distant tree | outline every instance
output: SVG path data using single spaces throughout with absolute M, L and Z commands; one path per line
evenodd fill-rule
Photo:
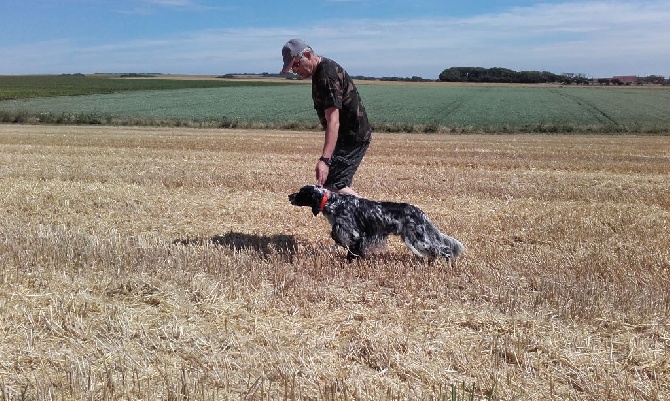
M 644 83 L 647 84 L 662 84 L 666 81 L 664 77 L 663 76 L 655 75 L 648 75 L 650 76 L 642 77 L 638 77 L 638 82 Z
M 519 80 L 522 83 L 541 83 L 546 82 L 546 78 L 541 75 L 543 74 L 538 71 L 522 71 L 518 74 Z
M 575 78 L 573 73 L 570 77 L 561 76 L 545 71 L 523 71 L 519 72 L 506 68 L 496 67 L 488 69 L 479 67 L 452 67 L 443 71 L 439 76 L 439 80 L 443 82 L 482 82 L 505 83 L 545 83 L 564 82 L 569 79 L 571 83 Z
M 411 77 L 384 77 L 380 78 L 380 81 L 391 81 L 410 82 L 432 82 L 432 80 L 421 78 L 423 77 L 417 76 L 413 76 Z
M 460 68 L 454 67 L 444 70 L 439 76 L 439 80 L 445 82 L 462 82 L 466 81 L 467 77 L 466 75 L 462 74 Z
M 519 74 L 515 71 L 505 68 L 495 67 L 487 70 L 486 75 L 486 82 L 501 83 L 512 83 L 519 82 Z
M 480 67 L 469 67 L 463 70 L 466 76 L 466 80 L 470 82 L 488 82 L 488 70 L 484 68 Z

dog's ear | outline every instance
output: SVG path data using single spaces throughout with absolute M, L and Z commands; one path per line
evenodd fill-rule
M 312 213 L 316 216 L 319 214 L 321 201 L 323 194 L 319 187 L 318 187 L 314 185 L 310 185 L 308 190 L 311 192 L 312 202 Z

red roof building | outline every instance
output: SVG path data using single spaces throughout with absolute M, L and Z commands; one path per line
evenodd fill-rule
M 636 76 L 615 76 L 611 79 L 614 80 L 618 80 L 624 84 L 629 84 L 636 83 L 638 79 L 638 77 Z

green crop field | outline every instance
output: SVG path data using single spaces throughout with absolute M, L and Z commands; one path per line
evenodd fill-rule
M 670 129 L 670 90 L 659 88 L 619 88 L 536 86 L 457 86 L 438 83 L 427 85 L 386 85 L 361 83 L 359 88 L 373 125 L 379 131 L 438 132 L 442 131 L 521 132 L 580 132 L 667 133 Z M 0 99 L 9 99 L 12 92 L 23 98 L 0 101 L 0 122 L 79 123 L 151 125 L 212 123 L 205 126 L 250 126 L 276 128 L 315 128 L 317 124 L 311 101 L 310 87 L 307 83 L 290 85 L 275 81 L 241 81 L 142 79 L 134 80 L 70 78 L 75 84 L 48 85 L 46 78 L 41 93 L 33 83 L 32 90 L 17 88 L 19 81 L 7 83 L 0 77 Z M 89 80 L 96 85 L 84 87 Z
M 266 86 L 278 85 L 282 83 L 265 81 L 242 81 L 211 79 L 171 79 L 167 76 L 157 79 L 142 78 L 128 79 L 113 79 L 117 76 L 71 76 L 32 75 L 30 76 L 0 76 L 0 101 L 41 97 L 68 96 L 74 96 L 107 93 L 113 93 L 144 90 L 165 90 L 187 88 L 200 88 L 246 86 Z
M 577 126 L 615 126 L 670 127 L 670 90 L 660 90 L 569 87 L 485 87 L 449 87 L 445 86 L 403 87 L 374 86 L 362 88 L 366 100 L 376 117 L 385 122 L 405 122 L 463 126 L 471 125 L 506 126 L 518 126 L 544 124 L 571 124 Z

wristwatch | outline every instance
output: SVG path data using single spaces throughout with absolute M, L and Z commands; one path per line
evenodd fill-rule
M 319 159 L 319 160 L 324 162 L 328 167 L 330 167 L 332 162 L 331 159 L 332 158 L 328 158 L 321 156 Z

